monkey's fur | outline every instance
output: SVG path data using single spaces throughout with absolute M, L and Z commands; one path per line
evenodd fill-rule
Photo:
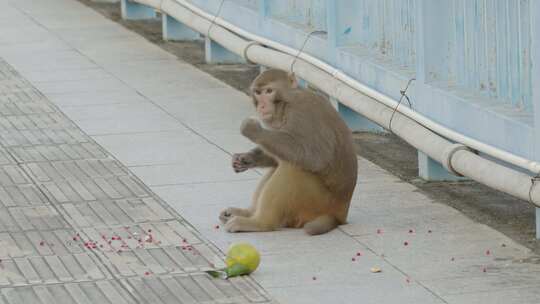
M 265 167 L 270 168 L 259 184 L 254 194 L 251 207 L 247 209 L 229 208 L 221 212 L 220 217 L 228 232 L 255 231 L 269 231 L 284 227 L 304 228 L 307 233 L 313 235 L 325 233 L 346 222 L 350 202 L 357 180 L 357 160 L 353 147 L 351 132 L 328 101 L 306 89 L 298 88 L 294 76 L 279 70 L 270 69 L 260 74 L 251 85 L 252 98 L 260 120 L 249 118 L 242 123 L 241 133 L 258 146 L 249 152 L 233 155 L 233 167 L 236 172 L 241 172 L 253 167 Z

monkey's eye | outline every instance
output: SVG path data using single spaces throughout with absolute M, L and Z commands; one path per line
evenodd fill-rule
M 261 90 L 255 90 L 255 94 L 258 95 L 262 94 L 261 93 Z
M 273 90 L 272 88 L 268 88 L 267 90 L 266 88 L 266 94 L 270 94 L 274 91 Z

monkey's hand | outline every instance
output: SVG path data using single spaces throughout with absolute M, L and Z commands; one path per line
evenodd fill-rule
M 241 129 L 241 134 L 253 141 L 257 136 L 263 129 L 259 121 L 253 118 L 247 118 L 242 122 Z
M 237 153 L 232 156 L 232 166 L 235 172 L 238 173 L 246 171 L 247 169 L 255 167 L 255 159 L 254 159 L 252 154 L 250 153 Z

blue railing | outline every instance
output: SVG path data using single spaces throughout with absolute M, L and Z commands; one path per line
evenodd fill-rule
M 307 34 L 313 30 L 325 30 L 328 34 L 314 36 L 305 47 L 305 51 L 330 63 L 361 82 L 395 98 L 399 98 L 399 92 L 410 78 L 417 78 L 410 93 L 414 109 L 440 123 L 466 135 L 527 158 L 540 160 L 540 153 L 534 144 L 540 142 L 535 134 L 534 94 L 538 95 L 539 85 L 532 82 L 540 77 L 533 72 L 533 49 L 535 30 L 533 24 L 536 15 L 540 19 L 539 4 L 530 0 L 347 0 L 225 0 L 220 16 L 228 21 L 261 35 L 299 49 Z M 197 5 L 209 12 L 216 12 L 222 0 L 191 0 Z

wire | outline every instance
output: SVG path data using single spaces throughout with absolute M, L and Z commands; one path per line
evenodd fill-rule
M 415 78 L 412 78 L 408 80 L 406 87 L 402 90 L 400 90 L 401 97 L 400 98 L 397 104 L 394 108 L 389 122 L 389 132 L 394 133 L 392 129 L 392 124 L 393 120 L 398 108 L 404 99 L 406 99 L 408 104 L 409 104 L 409 108 L 413 109 L 412 108 L 412 104 L 407 94 L 407 92 L 412 82 L 416 80 Z

